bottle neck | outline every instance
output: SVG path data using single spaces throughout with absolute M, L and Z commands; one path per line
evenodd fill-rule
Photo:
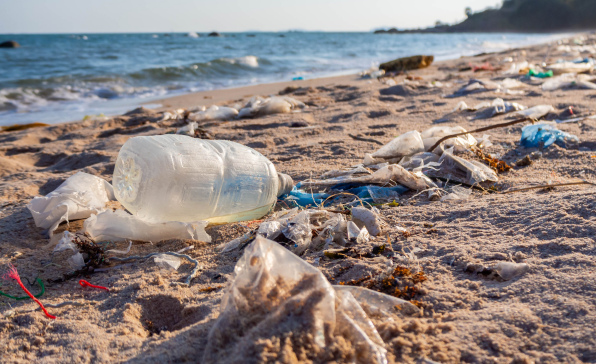
M 278 190 L 277 197 L 287 194 L 291 192 L 294 186 L 294 183 L 291 177 L 285 174 L 279 173 L 278 174 L 278 178 L 279 184 Z

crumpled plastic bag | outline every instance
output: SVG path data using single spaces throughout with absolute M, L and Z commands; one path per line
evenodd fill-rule
M 278 244 L 258 236 L 245 250 L 234 270 L 234 279 L 222 298 L 219 317 L 210 331 L 202 363 L 220 363 L 285 362 L 299 354 L 301 360 L 319 362 L 331 360 L 333 354 L 327 350 L 341 337 L 355 349 L 352 358 L 341 358 L 356 363 L 387 363 L 385 344 L 365 311 L 356 297 L 378 297 L 382 294 L 367 295 L 364 288 L 355 289 L 333 288 L 320 271 Z M 409 307 L 408 302 L 390 298 L 373 300 L 370 311 L 390 309 L 390 305 Z M 269 351 L 264 343 L 276 343 L 285 349 Z
M 225 120 L 228 120 L 234 118 L 238 115 L 238 110 L 228 107 L 213 105 L 204 111 L 195 112 L 188 115 L 187 119 L 194 121 Z
M 209 222 L 205 221 L 189 222 L 191 223 L 170 221 L 168 222 L 151 222 L 145 221 L 134 215 L 129 214 L 123 210 L 119 210 L 113 211 L 109 210 L 90 217 L 84 222 L 83 231 L 96 241 L 112 240 L 113 241 L 122 241 L 127 239 L 145 241 L 159 241 L 169 239 L 189 239 L 210 242 L 211 238 L 204 230 Z
M 181 263 L 181 259 L 178 257 L 167 254 L 159 254 L 155 256 L 154 257 L 154 261 L 160 268 L 165 270 L 176 271 L 180 267 Z
M 293 98 L 285 96 L 276 96 L 265 99 L 258 97 L 254 97 L 249 101 L 245 107 L 241 109 L 238 115 L 239 118 L 247 118 L 266 115 L 284 113 L 289 113 L 297 109 L 301 109 L 307 106 L 303 103 Z
M 48 233 L 50 237 L 61 222 L 87 218 L 104 210 L 107 202 L 111 200 L 115 200 L 113 189 L 109 183 L 103 179 L 83 172 L 78 172 L 66 180 L 55 190 L 43 197 L 35 197 L 27 206 L 33 216 L 36 226 L 48 229 Z
M 541 147 L 546 148 L 555 143 L 562 147 L 566 147 L 566 144 L 572 141 L 579 142 L 578 137 L 557 129 L 553 124 L 542 123 L 540 124 L 528 125 L 523 128 L 522 127 L 521 146 L 527 148 Z
M 405 156 L 409 156 L 417 153 L 424 152 L 424 145 L 420 133 L 414 130 L 406 133 L 394 139 L 371 155 L 376 159 L 382 159 L 386 160 L 395 159 L 399 160 Z

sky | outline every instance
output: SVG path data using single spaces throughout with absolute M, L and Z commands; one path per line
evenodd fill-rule
M 432 26 L 437 21 L 454 23 L 465 19 L 464 9 L 469 5 L 475 12 L 499 4 L 497 0 L 308 0 L 77 0 L 0 0 L 0 34 L 13 33 L 111 33 L 134 32 L 209 32 L 274 31 L 297 30 L 322 31 L 370 31 L 381 27 L 414 28 Z

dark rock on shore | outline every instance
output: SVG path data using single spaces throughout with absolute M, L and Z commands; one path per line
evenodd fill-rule
M 434 60 L 434 56 L 417 55 L 409 57 L 401 58 L 388 62 L 382 64 L 378 67 L 386 72 L 395 71 L 402 71 L 418 69 L 425 68 L 431 65 Z
M 216 32 L 211 32 L 213 33 L 209 33 L 208 36 L 209 37 L 221 37 L 220 33 Z
M 20 47 L 20 44 L 15 41 L 9 40 L 11 41 L 7 41 L 0 43 L 0 48 L 16 48 Z

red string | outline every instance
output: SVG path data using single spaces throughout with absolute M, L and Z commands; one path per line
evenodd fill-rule
M 11 278 L 17 281 L 17 282 L 27 295 L 39 305 L 47 317 L 51 319 L 56 319 L 57 317 L 50 314 L 48 312 L 40 301 L 31 294 L 27 289 L 22 282 L 18 273 L 15 267 L 13 265 L 10 270 L 8 272 L 4 277 L 5 279 L 9 279 Z
M 95 285 L 92 284 L 84 280 L 80 280 L 79 283 L 82 287 L 91 287 L 93 288 L 105 290 L 109 292 L 109 289 L 106 287 Z

